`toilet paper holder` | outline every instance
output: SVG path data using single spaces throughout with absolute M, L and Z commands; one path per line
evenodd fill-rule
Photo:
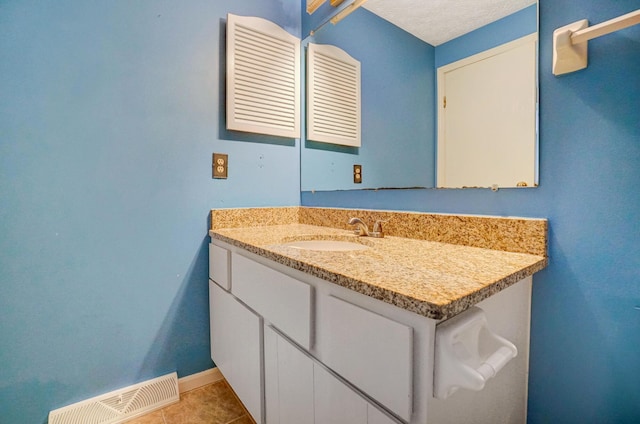
M 508 340 L 496 334 L 489 329 L 485 313 L 480 307 L 473 307 L 454 317 L 439 324 L 436 328 L 436 333 L 434 373 L 434 398 L 445 399 L 455 393 L 458 389 L 463 388 L 477 391 L 483 389 L 487 381 L 492 378 L 512 359 L 517 356 L 517 347 Z

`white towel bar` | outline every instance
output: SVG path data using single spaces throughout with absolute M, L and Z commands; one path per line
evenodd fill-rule
M 640 23 L 640 9 L 621 16 L 590 27 L 587 20 L 578 21 L 555 30 L 553 34 L 553 75 L 560 75 L 576 71 L 587 67 L 588 49 L 588 40 L 602 36 Z

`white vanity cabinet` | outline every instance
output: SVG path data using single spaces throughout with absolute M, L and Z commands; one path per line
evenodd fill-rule
M 413 328 L 346 301 L 334 295 L 319 298 L 320 315 L 324 318 L 318 321 L 317 328 L 323 342 L 318 348 L 318 355 L 327 366 L 404 420 L 410 421 L 413 404 Z
M 348 424 L 398 424 L 399 422 L 383 412 L 371 403 L 367 401 L 344 383 L 335 377 L 325 368 L 317 363 L 314 363 L 314 402 L 315 410 L 314 415 L 316 424 L 323 423 Z
M 266 422 L 270 424 L 318 424 L 322 423 L 339 424 L 394 424 L 399 423 L 384 413 L 329 371 L 319 362 L 270 327 L 266 326 L 264 332 L 265 390 Z
M 262 350 L 260 342 L 262 333 L 262 319 L 230 294 L 210 280 L 209 285 L 210 290 L 211 344 L 211 356 L 220 370 L 250 413 L 258 423 L 262 422 L 263 407 L 262 402 L 263 395 L 262 380 Z
M 258 424 L 432 424 L 469 422 L 480 423 L 520 423 L 526 421 L 526 402 L 531 278 L 527 278 L 479 303 L 485 311 L 490 324 L 517 345 L 519 355 L 477 393 L 463 390 L 444 400 L 434 398 L 434 351 L 438 321 L 425 317 L 275 262 L 238 247 L 214 239 L 210 247 L 210 302 L 212 359 Z
M 232 284 L 231 293 L 262 316 L 267 317 L 270 322 L 297 343 L 307 349 L 311 347 L 312 305 L 312 289 L 310 285 L 277 271 L 239 254 L 233 252 L 231 262 Z

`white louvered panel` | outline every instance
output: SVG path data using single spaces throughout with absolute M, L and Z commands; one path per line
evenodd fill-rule
M 306 9 L 308 14 L 311 14 L 315 12 L 326 0 L 307 0 L 307 5 Z
M 360 72 L 360 63 L 342 50 L 334 46 L 326 45 L 319 45 L 310 43 L 308 49 L 308 80 L 307 93 L 308 111 L 307 134 L 309 140 L 357 147 L 361 146 Z
M 300 40 L 271 22 L 258 17 L 243 17 L 229 14 L 227 22 L 227 129 L 295 138 L 300 138 Z

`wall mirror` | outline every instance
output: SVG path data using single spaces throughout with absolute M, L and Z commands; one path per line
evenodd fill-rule
M 301 146 L 301 191 L 400 188 L 468 187 L 512 187 L 537 185 L 537 47 L 538 13 L 536 0 L 452 0 L 445 2 L 434 0 L 370 0 L 336 25 L 325 23 L 327 19 L 315 14 L 303 18 L 303 34 L 310 34 L 302 43 L 330 44 L 339 47 L 361 62 L 362 143 L 359 148 L 312 142 L 303 135 Z M 469 146 L 462 144 L 439 145 L 446 135 L 456 135 L 458 128 L 470 128 L 469 119 L 463 115 L 443 124 L 443 101 L 438 92 L 444 78 L 437 73 L 462 62 L 461 68 L 471 69 L 463 62 L 476 55 L 495 56 L 491 50 L 512 43 L 524 42 L 533 39 L 533 61 L 528 70 L 532 80 L 525 90 L 534 101 L 523 125 L 503 115 L 495 119 L 489 136 L 475 137 Z M 514 165 L 514 153 L 495 143 L 508 126 L 520 129 L 526 141 L 526 158 Z M 492 93 L 490 89 L 483 94 L 472 95 L 481 109 L 466 111 L 477 121 L 488 121 L 477 112 L 488 109 L 481 97 Z M 443 174 L 446 167 L 450 175 L 465 169 L 490 178 L 454 180 L 449 174 Z M 526 169 L 527 179 L 519 174 L 500 180 L 493 176 L 496 171 L 509 168 L 519 170 Z M 489 85 L 473 73 L 460 72 L 467 84 L 482 88 Z M 512 101 L 498 101 L 504 107 L 500 114 L 521 109 L 522 100 L 520 95 Z M 469 87 L 464 85 L 449 95 L 449 105 L 456 104 L 456 93 L 470 93 Z M 353 168 L 356 164 L 362 167 L 362 183 L 354 183 Z M 504 63 L 514 63 L 514 58 L 507 58 L 496 66 L 504 72 Z M 514 137 L 506 131 L 507 144 Z M 464 159 L 452 159 L 459 152 Z M 487 63 L 481 56 L 476 62 Z

